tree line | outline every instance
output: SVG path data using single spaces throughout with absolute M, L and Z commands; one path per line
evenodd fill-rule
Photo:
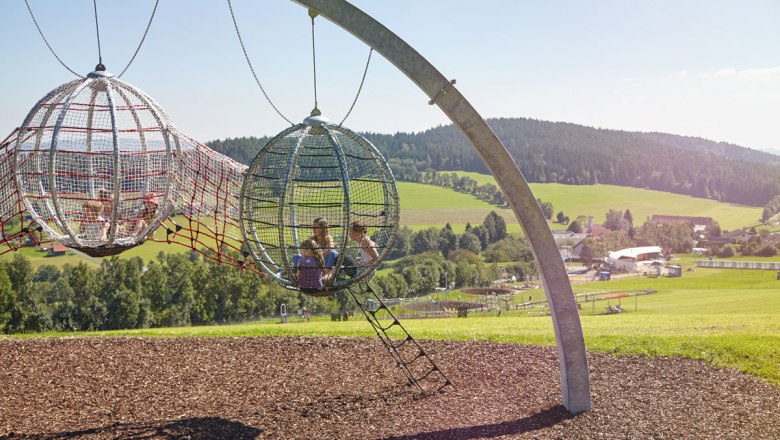
M 489 124 L 504 144 L 526 178 L 529 182 L 574 184 L 579 185 L 600 183 L 651 189 L 756 206 L 764 206 L 775 196 L 780 195 L 780 157 L 726 143 L 718 143 L 699 138 L 678 136 L 660 133 L 643 133 L 598 129 L 567 123 L 558 123 L 520 118 L 488 119 Z M 398 180 L 413 181 L 428 170 L 488 172 L 487 168 L 460 131 L 451 125 L 437 127 L 418 133 L 400 133 L 392 134 L 362 133 L 385 156 Z M 249 163 L 269 138 L 238 138 L 210 142 L 209 146 L 243 163 Z
M 215 324 L 255 320 L 261 317 L 274 315 L 283 302 L 292 310 L 305 304 L 324 311 L 340 309 L 339 299 L 314 299 L 284 288 L 254 273 L 219 264 L 192 252 L 187 254 L 160 254 L 156 260 L 145 263 L 139 258 L 121 259 L 115 257 L 103 260 L 99 268 L 93 268 L 83 262 L 76 265 L 66 265 L 61 269 L 52 265 L 43 265 L 35 269 L 25 256 L 17 253 L 10 261 L 0 263 L 0 329 L 6 333 L 22 332 L 104 330 Z
M 159 254 L 155 260 L 146 262 L 139 258 L 121 259 L 115 257 L 103 260 L 97 269 L 82 263 L 59 268 L 50 264 L 35 268 L 23 254 L 16 253 L 10 261 L 0 263 L 0 331 L 7 333 L 57 331 L 106 330 L 217 324 L 246 321 L 276 315 L 282 303 L 292 311 L 306 306 L 313 312 L 333 313 L 347 309 L 351 304 L 347 292 L 340 292 L 331 297 L 315 298 L 280 286 L 268 278 L 203 258 L 196 251 L 182 254 Z M 523 258 L 530 262 L 532 257 L 523 240 L 507 236 L 505 220 L 492 211 L 479 226 L 467 225 L 465 233 L 455 234 L 449 224 L 439 230 L 431 228 L 415 232 L 407 227 L 401 228 L 389 260 L 400 260 L 392 271 L 400 273 L 404 284 L 393 278 L 389 280 L 378 279 L 379 293 L 394 297 L 428 294 L 448 279 L 460 286 L 485 284 L 497 279 L 498 269 L 488 263 Z M 515 273 L 534 273 L 528 266 L 517 266 Z M 469 263 L 468 269 L 461 262 L 465 257 Z M 487 265 L 478 256 L 482 252 Z

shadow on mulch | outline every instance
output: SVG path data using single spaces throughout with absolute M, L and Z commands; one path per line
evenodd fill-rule
M 438 431 L 424 432 L 398 437 L 388 437 L 382 440 L 412 440 L 465 439 L 491 438 L 525 433 L 553 426 L 563 421 L 577 416 L 569 413 L 563 405 L 557 405 L 524 418 L 499 423 L 442 430 Z
M 255 439 L 263 430 L 236 422 L 216 417 L 206 417 L 146 423 L 119 423 L 101 427 L 89 428 L 84 430 L 27 435 L 16 435 L 12 433 L 0 436 L 0 439 L 51 440 L 93 438 L 130 439 L 144 439 L 148 438 L 200 440 L 213 439 Z

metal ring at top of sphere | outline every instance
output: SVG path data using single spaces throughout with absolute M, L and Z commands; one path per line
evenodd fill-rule
M 396 236 L 399 217 L 399 200 L 394 178 L 390 169 L 377 149 L 365 138 L 343 127 L 328 124 L 326 118 L 311 118 L 282 132 L 268 142 L 258 154 L 248 169 L 240 197 L 241 228 L 248 250 L 261 269 L 285 287 L 301 290 L 311 295 L 325 295 L 344 288 L 371 275 L 378 265 L 388 254 Z M 299 276 L 298 264 L 306 264 L 306 242 L 314 238 L 318 248 L 323 253 L 322 286 L 312 286 L 310 276 Z M 322 217 L 330 224 L 327 231 L 318 232 L 313 229 L 313 221 Z M 350 234 L 350 225 L 361 221 L 367 229 L 366 234 Z M 371 249 L 376 250 L 376 259 L 369 256 Z M 329 233 L 330 239 L 325 238 L 325 232 Z

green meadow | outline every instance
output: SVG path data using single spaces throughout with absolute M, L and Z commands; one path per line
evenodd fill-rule
M 578 283 L 573 285 L 576 293 L 597 292 L 630 292 L 637 289 L 654 289 L 656 293 L 610 300 L 582 301 L 581 320 L 587 348 L 590 352 L 615 355 L 662 356 L 682 357 L 702 360 L 713 366 L 737 369 L 780 386 L 780 282 L 775 271 L 714 269 L 695 268 L 692 272 L 685 270 L 681 278 L 653 278 L 635 277 L 603 282 Z M 555 341 L 551 318 L 519 310 L 497 317 L 482 317 L 471 315 L 465 319 L 407 319 L 402 323 L 417 339 L 501 342 L 553 346 Z M 153 329 L 83 333 L 50 333 L 35 335 L 17 335 L 12 338 L 79 336 L 198 337 L 274 336 L 279 335 L 356 337 L 376 337 L 370 325 L 358 317 L 348 322 L 331 322 L 324 316 L 309 322 L 290 321 L 286 325 L 273 320 L 221 326 Z M 615 305 L 619 301 L 626 312 L 619 314 L 601 314 L 608 304 Z M 536 300 L 545 297 L 539 289 L 522 292 L 523 297 L 530 295 Z M 693 261 L 689 258 L 683 261 L 684 267 L 692 267 Z
M 636 223 L 640 223 L 653 214 L 709 216 L 717 220 L 724 230 L 755 225 L 761 214 L 761 208 L 728 204 L 669 193 L 608 185 L 575 186 L 558 184 L 532 184 L 531 187 L 536 197 L 552 203 L 556 212 L 561 211 L 572 219 L 580 215 L 593 215 L 595 223 L 602 223 L 608 209 L 631 210 Z M 441 187 L 407 182 L 397 182 L 401 206 L 401 225 L 417 230 L 432 227 L 440 228 L 449 222 L 456 233 L 464 231 L 467 223 L 474 225 L 480 224 L 491 210 L 496 212 L 506 220 L 508 232 L 518 233 L 522 232 L 513 212 L 507 207 L 499 207 L 480 200 L 468 194 Z M 120 257 L 125 258 L 140 257 L 147 261 L 155 258 L 160 252 L 171 253 L 187 252 L 188 247 L 163 243 L 148 242 L 143 245 L 122 253 Z M 82 260 L 97 266 L 101 260 L 87 258 L 77 254 L 51 258 L 32 250 L 23 250 L 35 267 L 45 264 L 61 266 L 67 263 L 74 264 Z M 480 183 L 495 183 L 493 176 L 474 173 L 458 172 L 459 175 L 471 177 Z M 12 257 L 13 252 L 0 255 L 0 260 Z M 551 229 L 564 229 L 564 225 L 551 224 Z M 155 237 L 162 239 L 165 231 L 158 230 Z
M 580 215 L 593 216 L 595 223 L 603 223 L 607 210 L 614 209 L 623 211 L 630 209 L 636 224 L 641 224 L 648 218 L 655 214 L 686 216 L 702 216 L 711 217 L 718 221 L 724 231 L 758 225 L 763 208 L 724 203 L 717 201 L 658 191 L 610 185 L 573 185 L 533 183 L 529 185 L 536 197 L 553 204 L 556 213 L 562 210 L 571 220 Z M 475 180 L 480 184 L 489 183 L 497 185 L 493 176 L 478 173 L 456 172 L 459 176 L 467 176 Z

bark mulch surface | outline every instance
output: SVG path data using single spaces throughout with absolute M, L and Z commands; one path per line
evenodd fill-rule
M 248 438 L 443 439 L 547 438 L 564 439 L 780 439 L 780 388 L 732 370 L 709 367 L 702 362 L 682 359 L 589 355 L 593 411 L 572 417 L 561 405 L 557 349 L 493 343 L 425 341 L 421 343 L 458 387 L 422 397 L 405 385 L 405 378 L 378 340 L 351 338 L 262 337 L 169 339 L 143 338 L 73 338 L 0 341 L 0 438 L 51 439 L 131 438 L 136 439 L 244 439 Z

